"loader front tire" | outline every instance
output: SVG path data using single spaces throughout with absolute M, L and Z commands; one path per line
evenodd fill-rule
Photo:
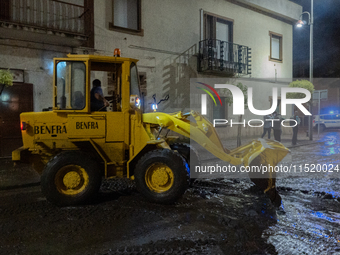
M 194 171 L 194 169 L 190 169 L 193 167 L 194 168 L 201 165 L 201 162 L 198 153 L 190 144 L 186 143 L 172 143 L 174 144 L 170 144 L 171 149 L 176 151 L 185 159 L 188 164 L 189 168 L 189 176 L 192 176 L 192 174 Z M 190 184 L 191 184 L 196 180 L 195 178 L 191 178 L 190 180 Z
M 136 184 L 138 191 L 144 195 L 149 201 L 164 204 L 171 204 L 180 198 L 188 187 L 189 175 L 187 164 L 182 156 L 177 152 L 166 149 L 158 149 L 146 153 L 139 161 L 136 166 L 135 175 Z
M 99 190 L 101 183 L 101 175 L 100 168 L 97 163 L 87 155 L 78 151 L 66 151 L 68 152 L 63 152 L 57 155 L 47 163 L 41 177 L 41 186 L 43 194 L 44 194 L 49 202 L 59 206 L 66 206 L 82 204 L 90 201 Z

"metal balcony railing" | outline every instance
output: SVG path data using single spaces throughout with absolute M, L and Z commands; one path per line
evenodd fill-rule
M 236 44 L 229 42 L 213 39 L 207 39 L 199 42 L 198 67 L 198 72 L 203 72 L 219 74 L 224 75 L 236 75 L 234 74 L 251 75 L 251 48 L 241 45 Z
M 83 6 L 77 5 L 55 0 L 0 0 L 0 21 L 5 21 L 11 24 L 32 27 L 37 29 L 52 30 L 57 32 L 61 32 L 75 34 L 84 35 L 85 33 L 84 23 L 86 11 Z

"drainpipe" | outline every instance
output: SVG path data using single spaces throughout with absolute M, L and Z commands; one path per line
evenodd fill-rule
M 203 41 L 204 39 L 204 33 L 203 35 L 204 31 L 204 13 L 203 9 L 200 9 L 200 41 Z

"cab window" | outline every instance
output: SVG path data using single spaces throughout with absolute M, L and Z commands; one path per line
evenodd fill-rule
M 130 69 L 130 95 L 138 95 L 136 96 L 140 97 L 139 84 L 139 78 L 136 64 L 134 63 L 132 63 Z
M 86 67 L 84 62 L 67 61 L 61 61 L 56 63 L 56 84 L 55 107 L 62 110 L 79 110 L 84 109 L 85 105 L 86 73 Z
M 118 63 L 95 62 L 91 62 L 90 69 L 90 73 L 91 91 L 93 88 L 93 81 L 97 79 L 100 81 L 102 93 L 105 98 L 109 103 L 109 106 L 101 110 L 108 111 L 121 111 L 122 107 L 121 96 L 122 98 L 122 64 Z M 93 103 L 91 100 L 91 104 Z

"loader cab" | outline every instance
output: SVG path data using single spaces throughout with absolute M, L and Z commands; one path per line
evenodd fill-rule
M 54 59 L 54 70 L 53 111 L 57 112 L 74 113 L 91 113 L 91 98 L 90 94 L 93 80 L 98 79 L 101 81 L 101 88 L 106 99 L 110 102 L 110 107 L 104 110 L 114 112 L 119 112 L 131 109 L 130 96 L 135 95 L 138 99 L 140 95 L 139 78 L 136 64 L 137 60 L 128 58 L 100 56 L 88 55 L 73 55 L 69 54 L 67 58 L 58 58 Z

